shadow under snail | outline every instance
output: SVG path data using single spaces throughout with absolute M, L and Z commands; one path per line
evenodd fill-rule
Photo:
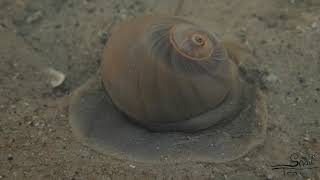
M 195 160 L 221 162 L 237 158 L 262 141 L 265 132 L 266 116 L 266 110 L 263 96 L 258 87 L 254 84 L 247 82 L 245 76 L 239 71 L 238 60 L 225 47 L 216 35 L 187 20 L 177 17 L 143 16 L 121 24 L 115 28 L 105 48 L 101 68 L 101 73 L 77 90 L 72 97 L 70 109 L 70 120 L 74 133 L 95 149 L 108 154 L 114 154 L 130 160 L 143 161 L 160 161 L 163 156 L 172 157 L 174 161 Z M 186 141 L 183 146 L 177 145 L 187 137 L 195 140 Z M 196 150 L 195 146 L 201 149 Z

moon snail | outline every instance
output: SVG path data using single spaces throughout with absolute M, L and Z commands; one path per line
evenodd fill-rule
M 245 61 L 240 57 L 212 32 L 190 21 L 177 17 L 153 16 L 143 16 L 122 23 L 114 27 L 103 53 L 100 71 L 79 88 L 73 92 L 70 103 L 70 124 L 75 135 L 85 144 L 102 153 L 126 160 L 157 163 L 164 161 L 177 162 L 189 161 L 224 162 L 236 159 L 249 152 L 254 147 L 262 143 L 266 131 L 267 111 L 264 94 L 255 82 L 255 75 L 249 69 L 256 64 L 255 58 L 249 58 Z

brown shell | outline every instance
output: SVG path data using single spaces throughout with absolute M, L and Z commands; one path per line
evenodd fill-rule
M 240 96 L 239 78 L 237 65 L 229 59 L 227 53 L 216 36 L 208 32 L 189 21 L 175 17 L 149 17 L 140 17 L 122 24 L 115 29 L 106 46 L 102 64 L 102 79 L 107 92 L 118 109 L 125 113 L 132 120 L 152 130 L 159 131 L 195 131 L 207 128 L 223 120 L 239 111 L 238 97 L 232 102 L 227 99 L 231 96 Z M 220 119 L 211 122 L 210 119 L 200 120 L 195 117 L 223 106 L 229 109 L 222 109 L 223 115 L 217 115 Z

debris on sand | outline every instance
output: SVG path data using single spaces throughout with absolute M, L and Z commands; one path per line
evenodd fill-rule
M 265 80 L 268 82 L 274 83 L 274 82 L 278 81 L 278 77 L 277 76 L 273 74 L 269 74 L 266 78 Z
M 49 80 L 50 84 L 53 88 L 55 88 L 59 86 L 64 82 L 66 77 L 63 73 L 52 68 L 47 68 L 46 70 L 45 68 L 45 73 L 49 76 Z
M 27 23 L 30 24 L 34 23 L 38 21 L 42 18 L 43 14 L 41 11 L 36 11 L 36 12 L 29 16 L 26 20 Z
M 108 40 L 109 36 L 110 35 L 106 32 L 100 31 L 99 33 L 98 31 L 98 36 L 100 40 L 100 41 L 104 46 Z

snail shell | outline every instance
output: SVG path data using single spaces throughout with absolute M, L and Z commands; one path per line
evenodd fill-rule
M 224 120 L 230 119 L 240 111 L 241 88 L 238 67 L 228 56 L 226 51 L 216 35 L 210 33 L 193 23 L 177 17 L 155 17 L 150 16 L 137 18 L 128 22 L 124 23 L 114 30 L 105 49 L 101 67 L 103 83 L 108 94 L 117 108 L 124 113 L 133 121 L 153 131 L 196 131 L 207 128 Z M 203 117 L 202 115 L 213 111 L 213 118 Z

